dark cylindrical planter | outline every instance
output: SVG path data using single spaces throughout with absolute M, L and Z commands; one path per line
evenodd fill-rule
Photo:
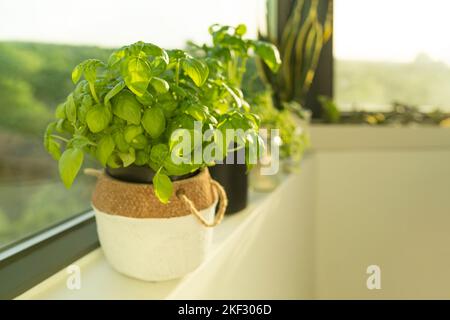
M 219 182 L 225 190 L 228 198 L 228 206 L 225 214 L 232 214 L 240 211 L 246 208 L 248 199 L 248 176 L 246 173 L 247 169 L 245 164 L 218 164 L 209 168 L 212 178 Z

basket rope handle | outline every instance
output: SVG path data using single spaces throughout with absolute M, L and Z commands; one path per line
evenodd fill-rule
M 90 168 L 85 168 L 83 171 L 85 175 L 92 176 L 98 178 L 103 175 L 103 171 L 101 170 Z
M 192 214 L 206 227 L 214 227 L 218 225 L 222 220 L 224 216 L 228 203 L 228 199 L 224 189 L 216 180 L 210 179 L 212 186 L 216 191 L 219 197 L 219 206 L 218 211 L 213 222 L 211 223 L 206 220 L 195 207 L 194 203 L 187 197 L 181 189 L 177 191 L 177 197 L 185 203 L 189 208 Z

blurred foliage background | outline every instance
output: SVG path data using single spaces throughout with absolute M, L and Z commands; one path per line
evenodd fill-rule
M 55 106 L 63 100 L 73 87 L 70 76 L 73 67 L 82 60 L 89 58 L 105 59 L 109 56 L 110 50 L 93 47 L 84 47 L 35 43 L 0 42 L 0 247 L 57 223 L 64 219 L 87 210 L 89 206 L 91 191 L 94 181 L 86 177 L 82 177 L 71 190 L 66 190 L 59 180 L 57 166 L 44 149 L 42 145 L 42 137 L 47 123 L 51 120 Z
M 444 62 L 432 60 L 425 54 L 419 54 L 414 61 L 408 63 L 378 62 L 343 60 L 335 60 L 335 100 L 342 111 L 349 111 L 355 109 L 370 111 L 390 111 L 393 102 L 400 102 L 405 104 L 417 106 L 422 112 L 430 112 L 437 108 L 447 112 L 450 110 L 450 67 Z

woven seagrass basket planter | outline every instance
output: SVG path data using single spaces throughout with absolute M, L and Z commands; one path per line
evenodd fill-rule
M 196 175 L 186 179 L 173 182 L 174 192 L 168 204 L 161 203 L 155 195 L 152 184 L 125 182 L 114 178 L 100 171 L 87 169 L 86 173 L 97 177 L 97 182 L 92 199 L 92 205 L 95 213 L 99 238 L 103 251 L 107 259 L 114 268 L 121 273 L 139 279 L 149 281 L 160 281 L 178 278 L 192 271 L 202 263 L 212 238 L 213 227 L 221 222 L 227 205 L 227 199 L 223 188 L 210 177 L 208 169 L 204 168 Z

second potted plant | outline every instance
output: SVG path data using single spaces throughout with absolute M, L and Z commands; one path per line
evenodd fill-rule
M 209 27 L 209 32 L 212 38 L 212 45 L 205 45 L 200 46 L 191 43 L 191 47 L 197 57 L 204 57 L 220 62 L 221 67 L 231 86 L 229 91 L 232 99 L 225 100 L 222 104 L 223 111 L 238 105 L 247 110 L 251 109 L 249 103 L 245 100 L 241 88 L 243 79 L 249 58 L 256 56 L 262 60 L 271 72 L 277 72 L 282 63 L 280 57 L 277 47 L 270 43 L 265 41 L 244 38 L 247 30 L 245 25 L 241 24 L 235 27 L 216 25 Z M 229 205 L 227 213 L 235 213 L 240 211 L 247 206 L 248 184 L 248 167 L 241 160 L 241 163 L 224 163 L 214 166 L 211 171 L 212 176 L 216 179 L 224 186 L 229 198 Z M 231 151 L 229 156 L 236 159 L 239 155 L 235 152 Z

